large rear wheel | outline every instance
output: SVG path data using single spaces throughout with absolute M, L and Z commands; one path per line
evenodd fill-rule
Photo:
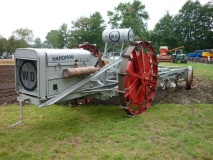
M 123 56 L 123 60 L 121 64 L 119 76 L 119 82 L 118 86 L 120 103 L 121 103 L 121 107 L 125 110 L 128 116 L 134 116 L 141 113 L 145 111 L 150 107 L 155 95 L 156 91 L 157 79 L 158 71 L 157 58 L 155 54 L 154 55 L 154 50 L 150 43 L 143 41 L 137 41 L 137 42 L 129 46 L 126 52 Z

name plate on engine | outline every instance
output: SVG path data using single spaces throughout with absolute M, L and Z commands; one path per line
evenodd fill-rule
M 89 62 L 91 59 L 91 53 L 89 51 L 81 49 L 65 49 L 61 50 L 60 48 L 60 50 L 56 49 L 57 50 L 47 50 L 45 51 L 47 55 L 47 58 L 48 64 L 53 63 L 59 63 L 76 62 L 74 61 L 83 62 Z
M 72 54 L 68 54 L 70 55 L 58 55 L 54 57 L 52 57 L 52 62 L 63 61 L 74 59 L 74 55 Z

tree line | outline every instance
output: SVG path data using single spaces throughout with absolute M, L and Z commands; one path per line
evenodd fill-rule
M 158 51 L 160 46 L 168 46 L 170 49 L 185 45 L 185 54 L 199 49 L 208 49 L 213 48 L 213 0 L 210 1 L 203 5 L 198 1 L 193 2 L 192 0 L 188 0 L 182 7 L 177 14 L 173 16 L 167 11 L 165 15 L 157 22 L 153 30 L 148 30 L 147 26 L 147 22 L 149 18 L 149 13 L 145 10 L 145 6 L 140 0 L 133 0 L 133 2 L 119 3 L 117 7 L 115 7 L 113 11 L 107 11 L 107 15 L 109 19 L 108 23 L 111 28 L 132 28 L 135 34 L 137 39 L 145 39 L 152 42 L 154 48 Z M 68 28 L 68 25 L 64 23 L 56 30 L 52 30 L 47 33 L 46 38 L 43 43 L 39 37 L 34 38 L 33 31 L 27 28 L 21 28 L 13 31 L 11 36 L 7 39 L 0 35 L 0 55 L 4 52 L 14 53 L 17 48 L 24 48 L 28 47 L 37 48 L 72 48 L 76 45 L 87 42 L 97 45 L 100 49 L 104 49 L 104 43 L 101 36 L 106 27 L 106 24 L 101 15 L 100 12 L 96 12 L 87 17 L 85 16 L 71 22 L 71 28 Z

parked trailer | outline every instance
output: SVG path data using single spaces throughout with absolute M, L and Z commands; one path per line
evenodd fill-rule
M 121 103 L 120 107 L 124 109 L 128 116 L 132 117 L 145 111 L 150 107 L 155 96 L 157 83 L 158 81 L 163 86 L 168 81 L 176 83 L 180 77 L 186 81 L 186 88 L 191 90 L 193 79 L 193 71 L 192 67 L 175 69 L 166 67 L 158 67 L 157 58 L 151 43 L 144 40 L 134 42 L 134 32 L 130 29 L 114 29 L 112 30 L 105 30 L 102 35 L 102 38 L 105 43 L 105 47 L 103 55 L 100 52 L 95 45 L 86 43 L 79 45 L 79 49 L 37 49 L 33 48 L 17 49 L 15 52 L 15 90 L 19 95 L 18 100 L 20 104 L 20 122 L 17 123 L 11 126 L 12 127 L 22 122 L 22 103 L 25 101 L 36 105 L 40 108 L 51 105 L 55 103 L 64 102 L 75 103 L 81 100 L 87 100 L 92 98 L 105 100 L 113 96 L 119 96 L 120 102 Z M 113 51 L 118 50 L 121 56 L 111 58 L 109 55 L 109 50 Z M 122 44 L 120 49 L 116 49 L 118 43 Z M 124 48 L 124 43 L 129 43 L 128 47 Z M 104 66 L 104 62 L 108 62 Z

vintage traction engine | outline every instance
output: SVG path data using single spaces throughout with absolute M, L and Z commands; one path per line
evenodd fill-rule
M 184 68 L 158 66 L 157 61 L 152 44 L 144 40 L 134 42 L 134 32 L 130 29 L 112 29 L 108 30 L 104 30 L 102 34 L 102 38 L 105 43 L 104 53 L 102 55 L 95 45 L 86 43 L 79 45 L 79 48 L 73 49 L 37 49 L 33 48 L 17 49 L 15 52 L 15 90 L 19 95 L 18 100 L 20 103 L 20 117 L 21 121 L 11 126 L 17 125 L 22 122 L 22 102 L 27 101 L 30 103 L 37 105 L 41 108 L 56 103 L 68 101 L 70 103 L 76 103 L 83 100 L 86 101 L 92 98 L 105 100 L 113 96 L 119 96 L 120 102 L 120 107 L 124 109 L 128 116 L 134 116 L 145 111 L 150 107 L 155 95 L 157 83 L 158 82 L 163 88 L 169 80 L 171 86 L 175 86 L 179 78 L 183 78 L 186 82 L 186 88 L 191 90 L 193 78 L 193 72 L 192 67 Z M 125 44 L 129 44 L 128 47 L 124 48 Z M 118 57 L 113 54 L 118 52 Z M 120 49 L 116 47 L 120 45 Z

